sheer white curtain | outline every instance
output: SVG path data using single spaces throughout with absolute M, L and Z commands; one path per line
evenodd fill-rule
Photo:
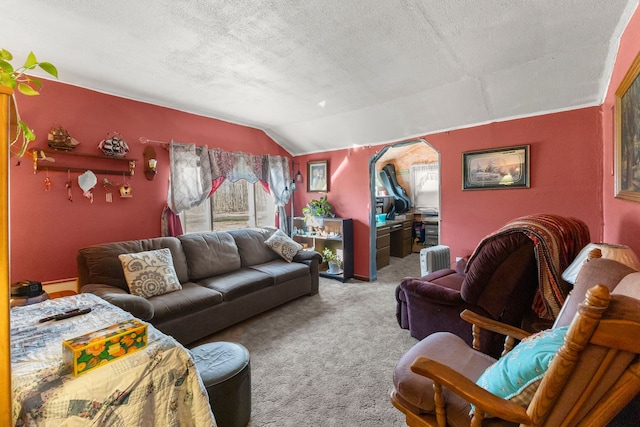
M 268 156 L 269 172 L 269 185 L 270 193 L 274 198 L 275 204 L 278 210 L 279 216 L 279 228 L 286 231 L 287 229 L 287 219 L 285 206 L 289 201 L 291 196 L 290 185 L 289 187 L 291 181 L 289 167 L 290 160 L 280 156 Z
M 167 201 L 170 209 L 176 214 L 199 205 L 209 196 L 212 186 L 211 166 L 207 147 L 198 147 L 194 144 L 183 144 L 171 142 L 170 147 L 170 182 Z

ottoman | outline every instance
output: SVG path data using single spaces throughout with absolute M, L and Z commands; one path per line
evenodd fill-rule
M 250 420 L 251 406 L 250 361 L 248 350 L 240 344 L 228 342 L 213 342 L 200 345 L 190 350 L 197 369 L 207 390 L 211 407 L 218 427 L 246 427 Z

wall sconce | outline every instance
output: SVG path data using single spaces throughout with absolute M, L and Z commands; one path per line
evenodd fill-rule
M 157 173 L 157 162 L 155 150 L 151 147 L 146 147 L 144 151 L 144 171 L 145 175 L 148 180 L 153 180 Z

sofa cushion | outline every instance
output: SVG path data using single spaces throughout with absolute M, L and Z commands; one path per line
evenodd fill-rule
M 174 237 L 157 238 L 100 244 L 80 249 L 79 254 L 86 264 L 88 272 L 88 276 L 83 284 L 98 283 L 114 286 L 129 291 L 120 260 L 118 259 L 118 255 L 166 248 L 170 249 L 176 274 L 180 282 L 183 283 L 189 280 L 186 258 L 180 241 Z
M 265 244 L 265 240 L 271 236 L 274 232 L 267 230 L 247 229 L 229 230 L 236 243 L 242 262 L 242 266 L 245 267 L 266 263 L 279 258 L 279 256 Z
M 286 235 L 282 230 L 278 229 L 275 233 L 270 236 L 265 242 L 266 245 L 288 262 L 291 262 L 295 256 L 303 247 L 303 246 Z
M 125 277 L 127 283 L 131 294 L 147 298 L 156 295 L 160 295 L 176 291 L 182 288 L 179 282 L 173 266 L 173 262 L 170 250 L 166 248 L 152 251 L 146 251 L 130 254 L 121 254 L 118 257 L 121 262 Z
M 154 311 L 153 323 L 156 324 L 168 319 L 176 319 L 221 303 L 223 300 L 222 294 L 212 289 L 207 288 L 191 282 L 184 282 L 180 291 L 152 297 L 147 300 L 152 304 Z
M 228 232 L 211 232 L 209 233 L 195 233 L 179 236 L 178 238 L 182 243 L 188 266 L 190 279 L 196 281 L 203 278 L 222 274 L 237 270 L 241 267 L 240 255 L 234 239 Z
M 301 277 L 308 276 L 311 274 L 309 268 L 306 264 L 300 263 L 286 263 L 281 260 L 276 260 L 265 264 L 255 265 L 250 268 L 267 274 L 273 278 L 275 284 L 281 283 Z
M 197 282 L 199 284 L 208 288 L 213 289 L 221 293 L 225 301 L 230 301 L 242 296 L 273 285 L 275 282 L 273 277 L 257 270 L 247 268 L 243 268 L 234 272 L 226 274 L 203 279 Z

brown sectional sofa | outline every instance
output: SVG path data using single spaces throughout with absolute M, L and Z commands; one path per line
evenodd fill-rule
M 290 264 L 265 244 L 265 240 L 273 233 L 273 229 L 242 229 L 233 231 L 190 234 L 177 237 L 166 237 L 101 244 L 80 249 L 77 256 L 78 274 L 78 284 L 80 291 L 93 293 L 131 313 L 135 316 L 152 324 L 163 332 L 174 337 L 183 344 L 187 344 L 255 315 L 301 296 L 317 294 L 319 281 L 318 268 L 322 258 L 318 252 L 300 250 Z M 170 250 L 176 274 L 182 286 L 181 290 L 145 298 L 130 294 L 118 255 L 155 250 L 165 248 Z

